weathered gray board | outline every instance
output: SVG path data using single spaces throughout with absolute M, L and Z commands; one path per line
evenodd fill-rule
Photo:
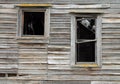
M 89 4 L 87 5 L 96 4 L 110 4 L 110 8 L 106 9 L 90 8 L 91 9 L 85 8 L 79 9 L 75 8 L 74 10 L 88 12 L 86 11 L 93 12 L 103 12 L 102 17 L 102 63 L 102 67 L 100 68 L 74 68 L 70 66 L 71 45 L 71 14 L 69 13 L 70 9 L 68 8 L 59 8 L 55 8 L 55 6 L 50 8 L 50 30 L 49 35 L 50 33 L 49 39 L 45 40 L 43 40 L 36 38 L 33 39 L 29 38 L 21 38 L 17 36 L 18 24 L 17 22 L 18 18 L 18 9 L 16 8 L 11 8 L 14 7 L 14 3 L 19 3 L 28 2 L 28 0 L 12 0 L 8 1 L 4 0 L 0 0 L 0 3 L 13 3 L 12 6 L 5 6 L 7 5 L 3 6 L 5 4 L 0 4 L 0 73 L 15 73 L 19 75 L 16 77 L 9 77 L 6 79 L 33 80 L 65 80 L 81 80 L 98 81 L 96 82 L 92 82 L 92 84 L 97 84 L 95 83 L 102 84 L 106 84 L 106 82 L 99 82 L 102 81 L 112 81 L 107 84 L 118 84 L 120 80 L 120 13 L 120 1 L 118 0 L 35 0 L 37 4 L 38 3 L 51 3 L 55 5 L 55 4 L 59 6 L 58 3 L 67 5 L 68 3 L 81 4 Z M 19 84 L 28 84 L 39 83 L 34 81 L 32 82 L 25 81 Z M 3 84 L 7 84 L 5 82 L 3 79 Z M 17 81 L 13 83 L 20 82 L 16 80 Z M 34 2 L 31 0 L 30 3 Z M 52 84 L 56 84 L 58 83 L 54 83 Z M 5 79 L 7 78 L 2 78 Z

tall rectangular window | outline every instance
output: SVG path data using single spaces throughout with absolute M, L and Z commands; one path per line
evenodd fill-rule
M 71 61 L 72 59 L 72 66 L 73 64 L 75 65 L 79 65 L 84 67 L 84 65 L 89 67 L 96 66 L 94 65 L 98 66 L 100 58 L 100 31 L 100 17 L 98 15 L 94 14 L 77 14 L 72 17 L 72 21 L 71 38 L 72 42 L 71 44 L 72 48 L 71 49 L 72 57 Z

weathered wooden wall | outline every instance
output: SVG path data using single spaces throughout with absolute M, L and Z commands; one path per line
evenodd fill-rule
M 74 4 L 86 5 L 103 4 L 110 4 L 110 8 L 106 9 L 101 9 L 93 8 L 87 9 L 88 8 L 77 9 L 76 7 L 76 10 L 87 11 L 103 11 L 102 18 L 102 59 L 101 64 L 102 62 L 102 67 L 100 68 L 74 68 L 70 66 L 71 48 L 71 15 L 69 12 L 70 8 L 55 8 L 55 6 L 50 8 L 50 30 L 49 34 L 50 34 L 49 38 L 44 40 L 36 37 L 32 38 L 28 38 L 20 37 L 17 36 L 18 30 L 18 8 L 14 7 L 14 4 L 19 3 L 33 3 L 33 0 L 0 0 L 0 54 L 0 73 L 3 73 L 3 75 L 0 75 L 1 77 L 6 76 L 6 77 L 0 79 L 0 84 L 71 84 L 69 83 L 78 84 L 83 84 L 81 81 L 89 81 L 85 83 L 84 84 L 97 84 L 119 84 L 120 82 L 120 0 L 34 0 L 34 3 L 50 3 L 54 5 L 58 5 L 63 4 L 61 5 Z M 17 74 L 12 77 L 7 77 L 12 75 L 9 74 Z M 63 81 L 61 82 L 57 80 L 59 80 L 64 80 L 64 83 Z M 46 82 L 44 80 L 50 80 Z M 13 82 L 13 79 L 17 79 L 15 80 Z M 9 3 L 6 5 L 4 4 Z

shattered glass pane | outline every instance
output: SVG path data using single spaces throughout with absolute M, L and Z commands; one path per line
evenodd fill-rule
M 86 17 L 88 18 L 84 17 L 78 17 L 76 18 L 77 22 L 77 39 L 95 39 L 95 29 L 96 27 L 95 22 L 95 18 Z

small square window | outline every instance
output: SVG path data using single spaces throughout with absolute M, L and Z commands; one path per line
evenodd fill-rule
M 35 8 L 29 7 L 31 8 L 20 8 L 19 17 L 20 19 L 18 23 L 19 27 L 18 31 L 18 35 L 24 37 L 29 37 L 27 36 L 32 37 L 48 37 L 49 35 L 49 22 L 50 16 L 49 9 L 43 8 L 37 8 L 33 7 Z

